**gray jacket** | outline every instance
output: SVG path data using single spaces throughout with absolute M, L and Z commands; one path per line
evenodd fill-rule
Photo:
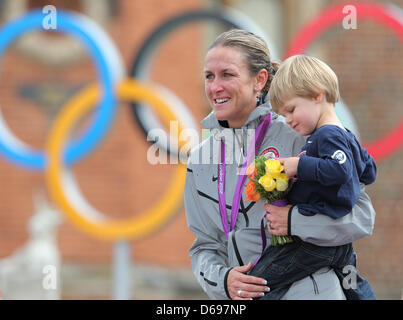
M 196 238 L 189 251 L 192 264 L 193 271 L 199 283 L 211 299 L 229 299 L 226 284 L 226 278 L 230 269 L 235 266 L 247 264 L 255 260 L 262 250 L 262 243 L 260 231 L 260 223 L 263 213 L 263 202 L 245 202 L 246 195 L 243 191 L 239 213 L 234 230 L 230 232 L 227 242 L 223 229 L 218 204 L 217 180 L 219 145 L 220 138 L 225 135 L 226 157 L 226 175 L 225 186 L 228 221 L 230 221 L 232 201 L 238 177 L 239 165 L 242 153 L 246 154 L 247 148 L 253 140 L 253 133 L 262 118 L 272 110 L 269 105 L 265 104 L 256 108 L 250 115 L 244 126 L 240 129 L 223 128 L 211 112 L 202 122 L 205 128 L 210 129 L 213 134 L 192 150 L 188 163 L 184 198 L 187 221 L 189 229 L 193 232 Z M 375 214 L 370 200 L 362 187 L 359 201 L 351 213 L 339 219 L 334 220 L 325 215 L 306 216 L 299 214 L 297 206 L 293 209 L 290 222 L 291 234 L 298 236 L 305 241 L 324 246 L 331 246 L 349 243 L 371 234 L 373 229 Z M 260 148 L 259 154 L 270 152 L 277 156 L 286 157 L 298 155 L 306 140 L 285 124 L 283 118 L 273 114 L 273 120 Z M 266 235 L 269 239 L 270 235 L 266 230 Z

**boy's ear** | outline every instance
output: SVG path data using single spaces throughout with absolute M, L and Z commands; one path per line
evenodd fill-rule
M 324 97 L 324 93 L 323 92 L 319 92 L 321 93 L 318 93 L 314 100 L 315 100 L 316 103 L 321 103 Z

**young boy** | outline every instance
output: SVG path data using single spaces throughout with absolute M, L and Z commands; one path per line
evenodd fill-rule
M 343 127 L 335 112 L 335 104 L 339 98 L 338 78 L 328 65 L 316 58 L 302 55 L 297 55 L 289 58 L 282 63 L 271 84 L 270 91 L 270 101 L 274 111 L 284 116 L 288 125 L 304 136 L 309 136 L 298 157 L 280 159 L 288 178 L 298 178 L 287 198 L 292 205 L 297 205 L 300 213 L 305 215 L 324 214 L 336 219 L 348 214 L 358 199 L 360 192 L 360 182 L 366 185 L 373 183 L 376 178 L 376 166 L 374 160 L 360 144 L 352 133 Z M 351 244 L 335 247 L 319 247 L 302 241 L 297 238 L 293 244 L 268 248 L 251 274 L 265 276 L 272 289 L 272 282 L 278 283 L 278 293 L 284 293 L 284 283 L 291 279 L 312 273 L 321 267 L 328 266 L 333 268 L 341 281 L 347 299 L 374 299 L 375 297 L 368 282 L 357 273 L 353 284 L 346 285 L 346 271 L 356 266 L 355 253 Z M 273 298 L 266 294 L 265 299 L 275 298 L 277 294 L 273 293 Z M 277 270 L 273 270 L 273 264 Z
M 281 67 L 271 86 L 270 97 L 272 107 L 275 112 L 284 116 L 288 125 L 304 136 L 310 136 L 299 157 L 285 158 L 281 160 L 288 177 L 295 177 L 299 180 L 293 187 L 288 199 L 290 203 L 297 204 L 300 213 L 306 215 L 321 213 L 336 219 L 348 214 L 358 199 L 360 191 L 360 182 L 366 185 L 373 183 L 376 178 L 376 166 L 374 160 L 360 144 L 352 133 L 344 128 L 337 116 L 335 110 L 335 103 L 339 100 L 338 80 L 334 72 L 323 62 L 313 57 L 298 55 L 287 59 Z

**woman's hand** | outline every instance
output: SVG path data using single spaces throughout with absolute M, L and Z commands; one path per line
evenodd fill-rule
M 265 279 L 252 276 L 246 275 L 247 272 L 251 270 L 253 266 L 252 261 L 248 265 L 238 266 L 231 269 L 228 275 L 227 282 L 227 288 L 230 295 L 231 299 L 236 300 L 250 300 L 256 297 L 262 297 L 265 292 L 269 292 L 270 290 L 266 285 L 267 283 Z
M 263 208 L 268 214 L 266 215 L 267 225 L 268 231 L 273 235 L 284 236 L 288 235 L 288 213 L 291 206 L 292 205 L 288 205 L 284 207 L 279 207 L 274 205 L 268 204 L 264 204 Z

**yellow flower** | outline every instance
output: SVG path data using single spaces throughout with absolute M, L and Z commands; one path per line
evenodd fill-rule
M 277 179 L 280 175 L 281 173 L 284 169 L 279 160 L 271 159 L 269 159 L 265 161 L 265 167 L 266 173 L 267 173 L 271 174 L 274 179 Z
M 281 174 L 276 180 L 276 189 L 279 191 L 286 191 L 288 187 L 288 179 L 285 173 L 281 173 Z
M 272 176 L 268 174 L 264 174 L 259 180 L 259 184 L 263 186 L 265 190 L 269 192 L 274 190 L 276 186 L 276 182 L 275 181 L 272 177 Z

